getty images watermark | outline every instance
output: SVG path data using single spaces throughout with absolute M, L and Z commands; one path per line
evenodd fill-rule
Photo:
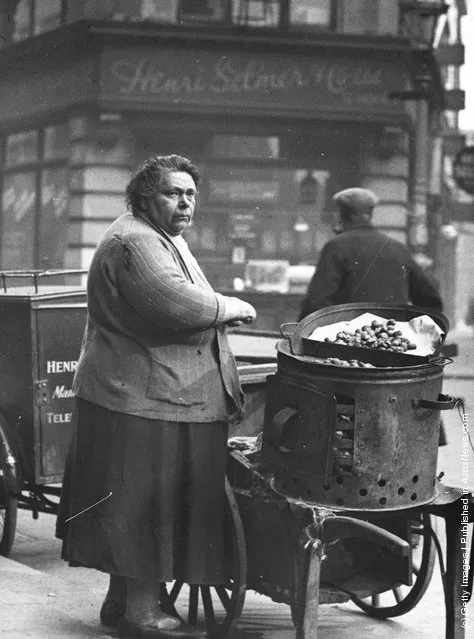
M 461 518 L 461 534 L 460 539 L 462 555 L 461 597 L 461 613 L 462 617 L 461 624 L 466 629 L 469 625 L 467 605 L 469 600 L 469 586 L 470 556 L 469 529 L 469 503 L 470 499 L 468 487 L 469 485 L 469 448 L 470 440 L 469 431 L 468 412 L 462 413 L 462 451 L 461 456 L 462 474 L 461 481 L 463 485 L 461 501 L 462 505 Z

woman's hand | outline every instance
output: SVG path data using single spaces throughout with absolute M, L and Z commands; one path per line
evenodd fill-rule
M 254 307 L 246 302 L 237 298 L 227 297 L 225 305 L 225 313 L 223 322 L 230 326 L 238 326 L 244 324 L 250 324 L 256 317 L 256 311 Z

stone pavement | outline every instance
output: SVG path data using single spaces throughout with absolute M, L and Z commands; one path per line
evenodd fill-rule
M 59 638 L 78 639 L 82 637 L 100 638 L 117 637 L 117 633 L 103 628 L 98 621 L 99 608 L 106 586 L 105 575 L 84 569 L 70 569 L 71 575 L 66 578 L 48 574 L 0 556 L 0 635 L 10 639 L 31 638 L 40 639 Z M 438 565 L 428 590 L 417 607 L 400 617 L 384 621 L 372 619 L 350 603 L 320 606 L 320 618 L 318 628 L 318 639 L 384 639 L 389 637 L 395 639 L 444 639 L 445 615 L 440 574 Z M 295 639 L 295 634 L 288 605 L 277 604 L 265 597 L 248 590 L 244 608 L 235 630 L 229 635 L 229 639 Z M 468 604 L 469 624 L 466 639 L 474 639 L 474 600 Z

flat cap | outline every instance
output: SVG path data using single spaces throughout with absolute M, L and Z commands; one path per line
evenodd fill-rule
M 367 189 L 355 187 L 356 188 L 349 188 L 336 193 L 332 198 L 334 203 L 339 204 L 343 204 L 355 211 L 371 210 L 379 204 L 379 198 L 371 191 Z

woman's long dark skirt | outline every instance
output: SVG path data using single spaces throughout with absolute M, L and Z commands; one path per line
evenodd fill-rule
M 225 582 L 224 557 L 224 516 L 225 502 L 224 483 L 226 463 L 227 424 L 222 422 L 208 423 L 187 423 L 153 420 L 114 412 L 77 398 L 74 416 L 75 425 L 64 477 L 57 527 L 57 536 L 63 540 L 63 558 L 71 564 L 94 568 L 115 575 L 164 581 L 180 579 L 188 583 L 212 584 Z

